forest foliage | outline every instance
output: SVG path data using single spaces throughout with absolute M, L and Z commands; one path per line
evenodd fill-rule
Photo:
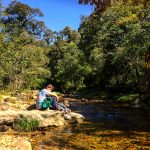
M 61 31 L 57 32 L 47 28 L 44 22 L 36 19 L 43 16 L 42 12 L 37 8 L 33 8 L 27 5 L 17 1 L 13 1 L 5 8 L 1 1 L 0 6 L 0 64 L 0 88 L 14 90 L 35 89 L 39 88 L 49 81 L 62 90 L 69 91 L 76 91 L 86 89 L 103 90 L 112 89 L 126 90 L 133 91 L 138 89 L 138 84 L 144 74 L 144 68 L 145 54 L 150 44 L 150 7 L 149 2 L 143 1 L 142 0 L 137 3 L 134 1 L 128 1 L 128 3 L 123 3 L 123 1 L 115 1 L 109 5 L 104 6 L 105 9 L 95 9 L 91 15 L 87 17 L 83 16 L 78 31 L 74 30 L 68 26 Z

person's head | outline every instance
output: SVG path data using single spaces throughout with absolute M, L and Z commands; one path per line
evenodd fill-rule
M 52 91 L 54 90 L 54 86 L 52 84 L 48 84 L 46 87 L 47 90 Z

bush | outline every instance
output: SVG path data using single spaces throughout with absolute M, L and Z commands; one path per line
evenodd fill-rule
M 27 131 L 25 132 L 37 130 L 39 126 L 39 121 L 35 119 L 29 119 L 25 117 L 24 117 L 22 118 L 21 118 L 15 121 L 13 125 L 13 129 L 19 131 Z

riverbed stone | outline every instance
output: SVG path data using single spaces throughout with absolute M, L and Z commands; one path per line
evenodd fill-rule
M 32 150 L 32 147 L 30 142 L 24 139 L 19 139 L 18 141 L 14 141 L 12 144 L 12 146 L 18 148 L 20 150 Z
M 4 136 L 0 136 L 0 150 L 32 150 L 32 148 L 31 143 L 27 137 L 22 136 L 22 137 L 11 135 L 2 135 Z

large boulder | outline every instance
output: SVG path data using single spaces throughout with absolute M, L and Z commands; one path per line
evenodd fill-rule
M 0 111 L 0 125 L 11 125 L 13 124 L 15 120 L 25 117 L 31 119 L 35 119 L 39 121 L 39 125 L 40 127 L 55 126 L 62 126 L 66 125 L 70 123 L 81 123 L 84 119 L 85 118 L 81 115 L 77 113 L 64 114 L 63 112 L 55 110 L 49 110 L 41 111 L 36 109 L 35 106 L 35 100 L 27 101 L 19 100 L 13 97 L 9 96 L 5 96 L 1 102 Z M 34 94 L 31 95 L 37 95 L 38 91 L 34 91 Z M 67 99 L 67 103 L 69 103 L 68 101 Z
M 6 110 L 4 111 L 0 111 L 0 125 L 12 125 L 16 119 L 20 119 L 20 118 L 24 117 L 32 119 L 35 119 L 39 121 L 39 127 L 56 126 L 62 126 L 66 125 L 71 122 L 81 123 L 84 119 L 85 118 L 81 115 L 77 113 L 71 113 L 67 115 L 70 115 L 69 119 L 62 113 L 64 112 L 53 110 L 45 110 L 47 111 L 34 110 L 30 111 L 26 110 Z

